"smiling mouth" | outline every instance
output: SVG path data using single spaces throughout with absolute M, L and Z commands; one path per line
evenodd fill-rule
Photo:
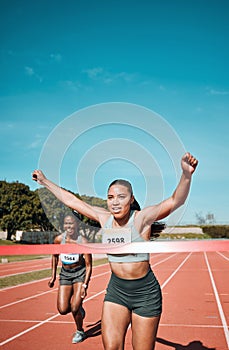
M 112 207 L 112 211 L 116 213 L 121 211 L 121 207 Z
M 68 229 L 66 230 L 68 233 L 72 233 L 74 231 L 72 229 Z

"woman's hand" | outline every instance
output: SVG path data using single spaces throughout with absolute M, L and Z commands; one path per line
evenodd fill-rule
M 55 281 L 55 279 L 53 278 L 51 278 L 48 283 L 48 286 L 51 288 L 53 288 Z
M 81 287 L 81 298 L 84 299 L 86 297 L 87 293 L 87 286 L 84 284 L 82 284 Z
M 34 170 L 32 174 L 32 180 L 37 181 L 41 186 L 43 182 L 46 178 L 42 171 L 40 170 Z
M 184 173 L 189 174 L 193 174 L 198 164 L 198 161 L 194 156 L 187 152 L 182 158 L 181 161 L 181 166 Z

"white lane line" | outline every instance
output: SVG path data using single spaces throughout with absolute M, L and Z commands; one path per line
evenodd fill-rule
M 164 327 L 177 327 L 194 328 L 213 328 L 222 329 L 223 327 L 219 325 L 206 325 L 202 324 L 204 325 L 198 324 L 171 324 L 173 323 L 168 324 L 164 323 L 160 323 L 160 328 L 161 326 Z
M 0 342 L 0 346 L 5 344 L 19 337 L 24 334 L 29 332 L 38 327 L 52 320 L 58 316 L 59 316 L 59 313 L 47 319 L 32 327 L 31 327 L 24 331 L 8 339 L 1 343 Z M 183 261 L 177 268 L 170 276 L 162 285 L 161 288 L 164 288 L 165 286 L 172 278 L 178 271 L 183 265 L 187 260 L 192 253 L 189 253 Z M 105 290 L 102 291 L 86 299 L 84 302 L 86 302 L 92 299 L 105 292 Z M 177 254 L 173 254 L 172 256 L 168 257 L 157 263 L 152 266 L 155 266 L 167 260 Z M 95 278 L 100 275 L 100 276 L 106 274 L 110 273 L 110 271 L 94 276 L 92 276 L 92 278 L 94 277 Z M 45 292 L 46 293 L 41 293 L 43 294 L 47 293 Z
M 216 286 L 211 269 L 207 256 L 206 252 L 204 252 L 204 254 L 205 260 L 207 265 L 210 278 L 213 289 L 219 312 L 221 320 L 223 327 L 225 337 L 227 342 L 228 347 L 229 349 L 229 331 L 228 329 L 226 319 L 223 310 L 220 300 L 218 292 Z
M 0 279 L 3 278 L 15 276 L 19 275 L 32 273 L 46 270 L 50 270 L 50 267 L 45 267 L 47 268 L 41 268 L 37 270 L 30 270 L 22 272 L 14 273 L 9 274 L 0 276 Z
M 177 268 L 170 276 L 161 286 L 161 289 L 163 289 L 167 284 L 175 275 L 179 270 L 185 263 L 188 259 L 192 253 L 190 252 L 183 261 Z
M 50 279 L 50 277 L 48 277 L 41 279 L 37 280 L 29 281 L 31 282 L 27 282 L 20 284 L 16 284 L 18 285 L 2 288 L 0 289 L 0 293 L 3 292 L 7 291 L 8 290 L 20 287 L 22 287 L 32 284 L 45 281 L 46 280 Z
M 158 262 L 150 266 L 154 267 L 170 259 L 176 255 L 178 254 L 176 253 L 174 254 L 173 254 L 166 258 L 162 260 L 161 260 Z
M 189 253 L 189 254 L 177 268 L 170 276 L 161 286 L 161 291 L 165 286 L 172 278 L 178 271 L 183 265 L 192 253 Z M 165 259 L 164 259 L 157 263 L 151 266 L 155 266 L 163 262 L 176 255 L 178 253 L 174 254 Z M 128 332 L 131 328 L 131 324 L 129 324 L 128 328 Z
M 5 304 L 1 306 L 0 305 L 0 309 L 7 308 L 5 307 L 13 306 L 19 303 L 27 301 L 38 297 L 49 293 L 57 290 L 57 288 L 50 290 L 40 293 L 34 295 L 29 297 L 18 300 L 7 304 Z
M 0 346 L 1 346 L 35 329 L 36 328 L 41 326 L 46 323 L 51 321 L 60 315 L 59 314 L 58 312 L 57 314 L 49 318 L 44 321 L 40 322 L 37 324 L 20 333 L 10 338 L 9 338 L 1 343 L 0 342 Z M 38 294 L 37 294 L 34 296 L 29 297 L 3 306 L 0 308 L 3 308 L 9 306 L 37 297 L 54 291 L 58 289 L 56 288 L 49 291 Z M 87 298 L 84 302 L 84 303 L 88 301 L 89 301 L 105 292 L 105 290 L 103 290 L 92 296 Z M 102 273 L 92 276 L 92 278 L 91 279 L 99 277 L 107 274 L 111 272 L 109 271 Z M 155 264 L 154 265 L 154 266 L 167 260 L 173 256 L 175 255 L 173 255 L 163 260 L 162 261 Z M 101 266 L 105 266 L 103 265 L 98 265 Z
M 23 274 L 37 272 L 50 269 L 51 272 L 51 270 L 50 261 L 48 264 L 48 262 L 46 263 L 37 265 L 29 266 L 30 270 L 28 270 L 20 272 L 12 273 L 14 272 L 5 275 L 1 275 L 0 278 L 10 277 L 11 276 Z M 95 268 L 102 265 L 96 265 L 98 266 L 94 266 L 93 268 Z M 107 265 L 108 265 L 108 263 L 106 263 L 102 266 Z M 61 267 L 61 265 L 58 265 L 58 267 Z M 21 266 L 18 270 L 22 268 Z M 36 269 L 34 271 L 34 268 L 38 268 Z M 15 269 L 14 270 L 15 272 Z
M 160 323 L 160 327 L 176 327 L 195 328 L 205 328 L 218 329 L 222 329 L 223 327 L 222 325 L 202 324 L 176 324 L 168 323 L 170 324 L 164 323 Z M 2 319 L 1 321 L 3 322 L 12 323 L 34 323 L 41 322 L 38 320 L 7 320 Z M 74 321 L 50 320 L 49 323 L 52 324 L 74 324 Z M 84 321 L 85 324 L 90 324 L 94 321 Z M 98 295 L 103 293 L 106 290 L 99 292 Z M 56 317 L 56 313 L 54 316 Z M 59 313 L 58 316 L 60 316 Z
M 225 259 L 229 261 L 229 258 L 225 256 L 225 255 L 220 252 L 215 252 L 224 258 Z
M 0 343 L 0 346 L 4 345 L 21 336 L 35 329 L 44 324 L 57 317 L 60 314 L 57 314 L 31 327 L 24 331 L 19 333 L 12 337 Z
M 8 307 L 13 306 L 16 304 L 30 300 L 46 294 L 51 293 L 57 290 L 59 288 L 55 288 L 44 292 L 35 294 L 35 295 L 30 296 L 26 298 L 25 298 L 0 306 L 0 310 L 1 309 Z M 109 271 L 96 275 L 92 276 L 91 279 L 93 279 L 104 275 L 110 273 L 110 271 Z
M 5 264 L 1 264 L 0 267 L 0 272 L 5 271 L 3 272 L 7 273 L 5 276 L 10 276 L 16 274 L 29 272 L 33 271 L 34 268 L 39 268 L 43 270 L 43 267 L 46 266 L 50 268 L 50 261 L 45 261 L 46 259 L 45 260 L 41 260 L 40 263 L 36 263 L 26 265 L 26 264 L 21 265 L 16 267 L 15 266 L 11 266 L 12 263 Z M 20 272 L 15 272 L 18 270 L 25 269 L 25 268 L 29 270 Z M 20 261 L 21 264 L 24 261 Z M 4 276 L 0 276 L 0 277 L 4 277 Z
M 27 282 L 20 284 L 16 284 L 18 285 L 2 288 L 0 289 L 0 293 L 10 289 L 21 287 L 25 287 L 24 286 L 32 284 L 41 282 L 42 281 L 50 279 L 50 277 L 46 277 L 48 278 L 38 279 L 40 280 L 35 280 L 28 282 Z M 99 267 L 103 267 L 109 264 L 107 263 L 99 265 L 96 266 L 93 266 L 93 270 L 99 268 Z M 51 269 L 50 270 L 51 272 Z M 92 277 L 93 279 L 93 276 Z
M 177 268 L 170 276 L 161 286 L 161 290 L 165 287 L 168 282 L 170 281 L 183 265 L 185 263 L 192 253 L 190 252 L 183 261 Z M 157 263 L 151 266 L 155 266 L 163 262 L 176 255 L 177 254 L 174 254 L 169 257 L 165 259 L 164 259 Z M 128 330 L 130 330 L 131 326 L 132 325 L 129 325 Z
M 34 262 L 42 262 L 48 260 L 46 261 L 50 261 L 50 257 L 46 257 L 44 258 L 35 259 L 25 260 L 21 260 L 9 262 L 6 264 L 10 267 L 13 267 L 15 265 L 20 265 L 22 263 L 25 265 L 29 266 L 30 264 L 34 264 Z
M 59 313 L 58 313 L 53 316 L 43 321 L 42 321 L 35 325 L 29 328 L 24 331 L 19 333 L 12 337 L 0 343 L 0 346 L 4 345 L 21 336 L 43 325 L 49 322 L 60 315 Z M 101 291 L 95 295 L 91 297 L 86 299 L 84 302 L 86 302 L 96 297 L 105 292 L 105 290 Z
M 107 290 L 105 289 L 101 291 L 90 297 L 87 297 L 87 299 L 85 299 L 83 303 L 85 303 L 89 301 L 102 294 Z

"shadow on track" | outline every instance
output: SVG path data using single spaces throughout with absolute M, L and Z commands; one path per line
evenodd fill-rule
M 101 320 L 98 321 L 92 324 L 86 326 L 90 329 L 87 329 L 85 332 L 87 336 L 87 338 L 94 337 L 101 335 Z
M 172 342 L 161 338 L 157 338 L 156 341 L 159 343 L 173 347 L 176 350 L 216 350 L 216 348 L 211 348 L 204 346 L 202 342 L 198 340 L 195 340 L 186 345 L 184 345 L 177 343 Z

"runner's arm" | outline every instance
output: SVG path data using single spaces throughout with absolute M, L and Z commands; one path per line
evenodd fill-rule
M 55 197 L 68 207 L 73 209 L 80 213 L 81 214 L 87 216 L 88 218 L 98 222 L 100 222 L 100 217 L 101 213 L 104 213 L 105 209 L 92 206 L 83 201 L 70 192 L 62 188 L 45 177 L 45 176 L 41 170 L 35 170 L 32 175 L 33 180 L 38 182 L 41 185 L 48 189 L 51 193 L 55 195 Z
M 84 254 L 85 261 L 86 267 L 86 274 L 84 282 L 82 285 L 81 294 L 81 298 L 85 298 L 87 294 L 87 291 L 88 287 L 92 272 L 92 255 L 90 254 Z
M 193 157 L 190 153 L 186 153 L 182 158 L 181 162 L 181 166 L 183 171 L 178 185 L 172 195 L 172 196 L 167 199 L 156 205 L 147 207 L 141 211 L 139 216 L 142 217 L 143 221 L 145 225 L 151 225 L 154 221 L 162 219 L 166 217 L 178 208 L 184 204 L 188 196 L 190 188 L 193 173 L 194 173 L 198 163 L 197 159 Z
M 48 283 L 48 285 L 51 289 L 53 287 L 56 279 L 57 266 L 58 266 L 59 259 L 59 255 L 57 254 L 53 254 L 51 260 L 52 277 L 51 278 Z

